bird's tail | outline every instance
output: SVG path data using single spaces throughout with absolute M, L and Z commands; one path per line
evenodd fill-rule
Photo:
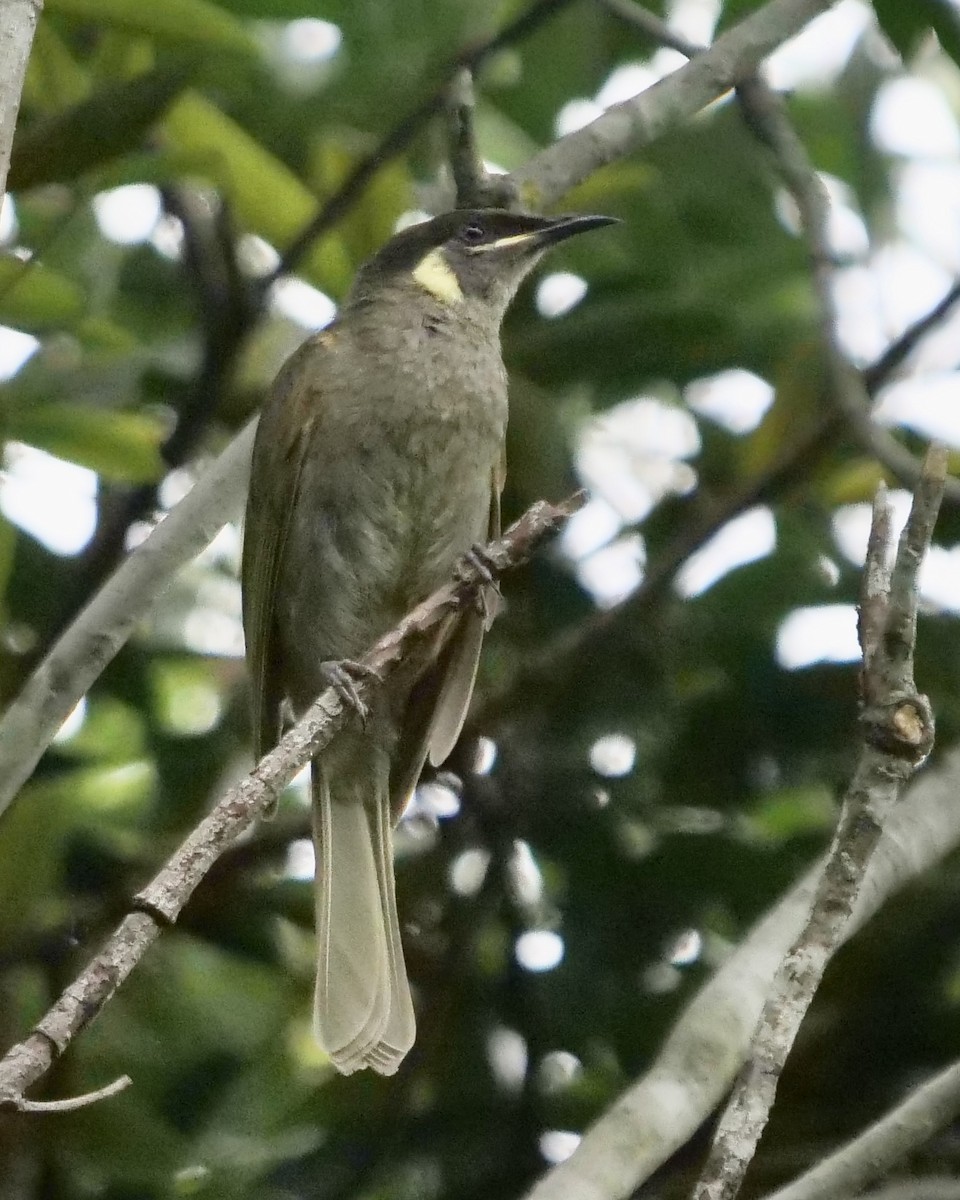
M 316 859 L 316 919 L 318 954 L 314 1020 L 316 1035 L 338 1070 L 346 1075 L 366 1066 L 386 1076 L 394 1073 L 415 1039 L 415 1019 L 403 958 L 395 895 L 389 793 L 386 767 L 350 779 L 348 771 L 330 773 L 317 761 L 312 768 L 312 781 Z

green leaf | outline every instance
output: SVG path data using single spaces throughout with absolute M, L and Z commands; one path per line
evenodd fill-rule
M 900 0 L 874 0 L 874 8 L 883 31 L 904 59 L 912 52 L 917 40 L 927 28 L 927 22 L 918 4 L 905 4 Z
M 71 181 L 91 168 L 117 158 L 140 144 L 144 134 L 159 118 L 187 81 L 188 71 L 181 66 L 174 69 L 166 68 L 141 75 L 133 80 L 104 88 L 88 99 L 64 111 L 35 123 L 18 132 L 13 147 L 8 184 L 13 191 L 55 181 Z
M 960 20 L 955 9 L 945 0 L 918 0 L 911 4 L 905 4 L 900 0 L 874 0 L 874 7 L 884 32 L 905 60 L 911 56 L 924 36 L 931 30 L 935 32 L 943 49 L 955 62 L 960 63 Z
M 319 206 L 317 198 L 289 168 L 206 98 L 192 91 L 184 94 L 168 113 L 163 125 L 183 170 L 203 171 L 224 191 L 239 220 L 277 247 L 284 248 L 315 214 Z M 303 271 L 335 297 L 344 293 L 352 274 L 352 265 L 339 236 L 326 236 L 304 260 Z
M 111 696 L 95 696 L 89 703 L 85 718 L 79 730 L 70 737 L 57 743 L 55 752 L 62 758 L 81 759 L 100 764 L 120 764 L 142 759 L 146 750 L 143 719 L 137 709 Z
M 401 213 L 413 205 L 414 191 L 408 168 L 401 160 L 383 164 L 368 184 L 361 199 L 338 225 L 338 235 L 349 250 L 351 261 L 363 261 L 388 240 Z M 329 136 L 314 151 L 310 176 L 320 194 L 329 195 L 335 193 L 357 166 L 358 154 L 335 136 Z
M 879 485 L 883 479 L 883 470 L 874 459 L 864 458 L 852 458 L 847 460 L 818 484 L 816 491 L 817 498 L 829 506 L 871 502 Z
M 836 821 L 837 805 L 831 789 L 823 785 L 784 789 L 764 798 L 744 819 L 747 827 L 766 841 L 784 840 L 796 836 L 830 830 Z
M 156 481 L 163 474 L 163 465 L 159 450 L 163 431 L 158 421 L 138 413 L 113 411 L 62 403 L 20 409 L 11 414 L 6 427 L 9 436 L 96 471 L 107 479 L 118 482 L 137 483 Z
M 144 3 L 140 0 L 48 0 L 47 9 L 102 25 L 113 26 L 135 33 L 144 34 L 164 40 L 200 43 L 226 50 L 250 53 L 255 52 L 255 44 L 241 22 L 208 0 L 163 0 L 159 3 Z
M 74 282 L 36 262 L 26 262 L 11 256 L 0 257 L 0 322 L 31 331 L 40 331 L 69 324 L 82 315 L 85 309 L 85 295 Z
M 59 852 L 66 835 L 64 816 L 70 805 L 59 795 L 43 794 L 42 788 L 31 784 L 4 818 L 4 833 L 0 843 L 0 934 L 5 936 L 27 922 L 34 924 L 56 912 L 59 893 L 60 873 Z
M 952 6 L 944 0 L 925 0 L 922 6 L 928 13 L 931 24 L 943 49 L 955 63 L 960 64 L 960 17 Z

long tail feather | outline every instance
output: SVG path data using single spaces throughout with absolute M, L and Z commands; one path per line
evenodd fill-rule
M 378 1069 L 387 1074 L 393 1074 L 414 1043 L 416 1030 L 413 1006 L 404 962 L 396 900 L 393 860 L 392 829 L 388 792 L 378 806 L 378 818 L 374 852 L 378 870 L 378 878 L 387 944 L 388 983 L 390 999 L 388 1016 L 378 1048 L 388 1061 Z
M 317 855 L 316 913 L 318 956 L 315 1002 L 315 1031 L 337 1069 L 346 1075 L 367 1065 L 382 1074 L 393 1074 L 415 1038 L 413 1009 L 404 966 L 395 898 L 387 774 L 372 795 L 354 779 L 338 789 L 337 778 L 328 779 L 321 764 L 313 766 L 314 832 Z

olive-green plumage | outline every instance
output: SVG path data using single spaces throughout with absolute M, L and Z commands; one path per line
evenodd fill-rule
M 356 659 L 412 607 L 448 579 L 461 555 L 498 533 L 508 389 L 499 346 L 500 321 L 519 283 L 547 247 L 565 237 L 607 223 L 604 217 L 540 218 L 493 210 L 455 211 L 399 233 L 362 269 L 336 322 L 304 343 L 282 369 L 264 408 L 255 445 L 243 551 L 243 613 L 251 680 L 255 749 L 259 758 L 279 740 L 284 700 L 299 714 L 329 684 L 334 662 Z M 312 766 L 316 854 L 318 967 L 314 1023 L 321 1043 L 344 1074 L 365 1066 L 392 1074 L 414 1041 L 415 1019 L 403 961 L 393 879 L 392 832 L 428 756 L 435 766 L 449 754 L 461 728 L 471 696 L 483 631 L 482 616 L 470 613 L 416 679 L 402 674 L 380 690 L 362 727 L 358 721 L 343 732 Z

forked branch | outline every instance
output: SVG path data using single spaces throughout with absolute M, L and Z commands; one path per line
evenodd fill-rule
M 780 964 L 753 1038 L 750 1054 L 718 1126 L 708 1160 L 694 1194 L 697 1200 L 735 1200 L 772 1109 L 780 1075 L 801 1023 L 843 933 L 885 821 L 911 775 L 932 751 L 935 721 L 927 698 L 917 692 L 913 677 L 919 568 L 931 541 L 946 479 L 946 451 L 934 444 L 925 457 L 909 517 L 900 539 L 892 571 L 889 567 L 891 511 L 883 485 L 875 501 L 861 596 L 859 633 L 863 657 L 860 702 L 863 745 L 858 766 L 843 803 L 838 827 L 820 879 L 806 925 Z

